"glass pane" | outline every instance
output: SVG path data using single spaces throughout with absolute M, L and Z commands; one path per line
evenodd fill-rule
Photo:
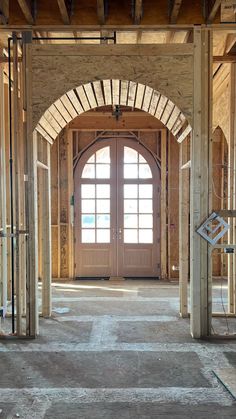
M 95 163 L 95 154 L 94 154 L 88 159 L 87 163 Z
M 124 213 L 137 213 L 137 200 L 131 200 L 125 199 L 124 202 Z
M 148 164 L 140 164 L 139 167 L 139 178 L 144 179 L 148 178 L 152 178 L 152 174 L 150 168 Z
M 82 227 L 85 228 L 95 228 L 95 215 L 91 214 L 84 214 L 86 215 L 82 215 Z
M 97 194 L 97 198 L 110 198 L 110 185 L 104 184 L 105 185 L 101 184 L 103 185 L 97 185 L 97 191 L 96 189 Z
M 139 198 L 152 198 L 153 194 L 153 186 L 150 184 L 146 184 L 144 185 L 139 185 Z
M 83 184 L 82 186 L 81 184 L 81 197 L 84 198 L 95 198 L 95 185 L 87 184 L 88 185 Z
M 139 230 L 139 243 L 152 243 L 153 241 L 153 233 L 152 229 L 147 229 L 145 230 Z
M 139 202 L 139 213 L 152 213 L 152 201 L 151 199 L 145 200 L 140 199 Z
M 110 215 L 108 214 L 100 214 L 102 215 L 97 215 L 97 228 L 109 228 L 110 226 Z
M 138 177 L 138 165 L 136 164 L 124 164 L 124 178 L 127 179 L 137 179 Z
M 128 184 L 130 185 L 124 185 L 124 198 L 137 198 L 138 196 L 138 186 L 133 184 L 132 185 Z
M 110 200 L 99 200 L 99 199 L 95 202 L 97 202 L 97 213 L 110 213 Z
M 147 163 L 146 159 L 144 159 L 144 158 L 140 153 L 139 156 L 139 163 Z
M 103 179 L 109 179 L 110 177 L 110 165 L 108 164 L 97 164 L 96 167 L 96 178 Z
M 96 163 L 110 163 L 110 147 L 104 147 L 96 152 Z
M 125 214 L 124 217 L 124 227 L 127 228 L 137 228 L 138 226 L 138 218 L 136 214 L 131 214 L 129 215 Z
M 134 229 L 124 229 L 124 243 L 138 243 L 138 230 Z
M 139 215 L 139 228 L 152 228 L 153 226 L 153 216 L 150 214 L 141 214 L 143 215 Z
M 95 243 L 95 229 L 82 229 L 82 243 Z
M 95 213 L 95 200 L 87 199 L 82 199 L 82 208 L 81 212 L 84 213 Z
M 137 151 L 129 147 L 124 146 L 124 163 L 137 163 L 138 161 L 138 155 Z
M 109 243 L 110 241 L 110 230 L 108 229 L 97 229 L 97 243 Z
M 84 167 L 82 174 L 82 178 L 91 178 L 89 179 L 95 178 L 95 165 L 93 164 L 86 164 Z

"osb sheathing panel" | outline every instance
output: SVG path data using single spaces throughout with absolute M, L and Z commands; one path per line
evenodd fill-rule
M 218 90 L 216 84 L 213 80 L 213 132 L 219 126 L 222 130 L 227 141 L 229 143 L 230 129 L 230 74 L 228 74 L 222 82 Z
M 191 125 L 192 117 L 193 75 L 193 58 L 189 47 L 184 46 L 181 53 L 181 48 L 176 48 L 175 53 L 172 46 L 167 45 L 163 55 L 158 55 L 159 49 L 152 45 L 150 50 L 149 46 L 138 46 L 138 53 L 134 54 L 135 45 L 130 46 L 128 45 L 123 46 L 123 54 L 119 55 L 109 46 L 109 54 L 100 55 L 102 50 L 100 48 L 107 48 L 103 45 L 93 47 L 89 46 L 90 55 L 84 54 L 78 55 L 81 47 L 77 46 L 70 48 L 61 45 L 51 46 L 52 50 L 52 55 L 47 55 L 50 54 L 49 45 L 32 45 L 32 51 L 33 55 L 32 60 L 32 80 L 33 110 L 33 126 L 35 127 L 37 123 L 47 108 L 65 93 L 71 89 L 95 80 L 118 79 L 128 80 L 141 83 L 157 90 L 175 103 L 185 115 Z M 96 55 L 98 48 L 100 52 Z M 168 47 L 170 52 L 168 56 Z

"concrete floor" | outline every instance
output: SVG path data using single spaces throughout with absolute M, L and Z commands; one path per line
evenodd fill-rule
M 53 284 L 53 317 L 49 319 L 40 319 L 40 336 L 35 341 L 0 341 L 0 418 L 56 419 L 154 419 L 159 418 L 168 419 L 177 418 L 181 419 L 236 418 L 236 403 L 231 395 L 217 379 L 213 372 L 236 370 L 236 341 L 197 341 L 192 339 L 189 333 L 189 320 L 178 318 L 178 285 L 147 280 L 128 280 L 119 282 L 105 281 L 76 281 L 67 283 L 59 282 Z M 214 319 L 214 331 L 224 333 L 228 330 L 225 319 Z M 215 287 L 214 296 L 216 306 L 222 304 L 222 291 Z M 236 319 L 229 319 L 228 326 L 231 333 L 236 331 Z

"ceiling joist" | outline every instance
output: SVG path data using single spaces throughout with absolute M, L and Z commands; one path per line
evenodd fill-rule
M 214 4 L 209 12 L 208 17 L 207 19 L 208 23 L 212 23 L 221 4 L 221 0 L 215 0 Z
M 143 12 L 143 1 L 141 0 L 135 0 L 134 9 L 134 24 L 138 25 L 139 24 L 140 24 L 142 18 Z
M 97 0 L 97 13 L 99 24 L 104 24 L 105 22 L 105 0 Z
M 71 8 L 71 1 L 61 0 L 57 0 L 58 5 L 63 22 L 63 23 L 68 25 L 70 24 Z
M 0 24 L 7 24 L 9 19 L 9 0 L 2 0 L 0 3 Z
M 182 2 L 182 0 L 173 0 L 172 2 L 170 14 L 170 22 L 171 24 L 175 24 L 177 21 L 181 6 Z
M 18 3 L 26 19 L 28 24 L 33 25 L 34 23 L 34 18 L 32 12 L 32 2 L 29 0 L 18 0 Z

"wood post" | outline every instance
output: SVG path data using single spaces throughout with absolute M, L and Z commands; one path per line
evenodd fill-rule
M 24 142 L 26 146 L 26 167 L 27 171 L 26 192 L 26 226 L 28 232 L 26 254 L 27 263 L 26 276 L 26 288 L 27 292 L 26 299 L 26 333 L 28 336 L 35 337 L 38 333 L 38 261 L 38 236 L 37 193 L 37 137 L 36 133 L 32 131 L 32 81 L 31 58 L 31 53 L 32 31 L 22 32 L 23 52 L 24 88 L 24 96 L 23 105 L 25 116 Z
M 191 144 L 191 193 L 190 222 L 191 226 L 190 241 L 190 290 L 191 312 L 191 333 L 194 338 L 200 338 L 206 336 L 210 333 L 211 323 L 211 311 L 208 305 L 208 279 L 209 271 L 208 244 L 197 234 L 196 230 L 199 226 L 209 215 L 209 163 L 209 147 L 211 132 L 211 79 L 212 75 L 211 70 L 211 30 L 203 28 L 197 27 L 194 30 L 194 91 L 193 98 L 194 102 L 193 115 L 193 132 Z
M 188 158 L 188 144 L 186 140 L 180 144 L 179 168 L 180 166 L 179 175 L 179 285 L 180 307 L 180 314 L 183 318 L 188 316 L 188 290 L 189 268 L 189 169 L 187 168 L 183 169 L 182 166 L 187 162 Z
M 236 80 L 235 75 L 235 64 L 231 64 L 230 83 L 230 107 L 229 126 L 230 128 L 229 133 L 228 156 L 228 167 L 229 165 L 228 174 L 228 209 L 231 210 L 236 208 L 236 178 L 235 174 L 236 162 L 236 141 L 235 134 L 236 130 L 235 113 L 235 104 L 236 96 L 235 89 L 236 91 L 235 84 Z M 228 255 L 228 312 L 234 315 L 236 310 L 235 303 L 235 286 L 236 264 L 235 255 Z M 228 243 L 236 243 L 236 224 L 235 219 L 229 217 L 228 222 L 230 225 L 230 229 L 228 233 Z
M 21 277 L 22 269 L 21 246 L 22 241 L 20 236 L 21 224 L 21 211 L 20 201 L 21 179 L 20 172 L 21 168 L 20 159 L 20 134 L 19 129 L 20 125 L 20 121 L 23 116 L 20 112 L 19 101 L 19 86 L 18 65 L 19 67 L 18 58 L 18 48 L 17 33 L 13 33 L 13 78 L 14 82 L 13 89 L 13 119 L 14 125 L 13 134 L 14 132 L 13 141 L 13 147 L 14 183 L 14 209 L 15 231 L 15 272 L 16 294 L 16 320 L 17 318 L 16 329 L 17 335 L 22 335 L 22 281 Z
M 167 164 L 167 129 L 163 129 L 161 132 L 161 279 L 167 279 L 167 198 L 166 194 Z
M 7 308 L 7 284 L 8 272 L 7 249 L 7 224 L 6 201 L 6 156 L 5 125 L 5 120 L 4 115 L 5 107 L 4 98 L 5 100 L 4 81 L 4 72 L 3 65 L 0 64 L 0 174 L 1 172 L 0 181 L 0 231 L 1 235 L 0 240 L 0 305 L 3 309 L 4 315 Z
M 51 301 L 51 270 L 52 272 L 51 263 L 51 196 L 50 173 L 50 145 L 51 144 L 47 143 L 47 165 L 48 169 L 42 169 L 43 183 L 43 197 L 42 220 L 43 220 L 42 227 L 42 312 L 43 316 L 48 317 L 51 315 L 52 304 Z

